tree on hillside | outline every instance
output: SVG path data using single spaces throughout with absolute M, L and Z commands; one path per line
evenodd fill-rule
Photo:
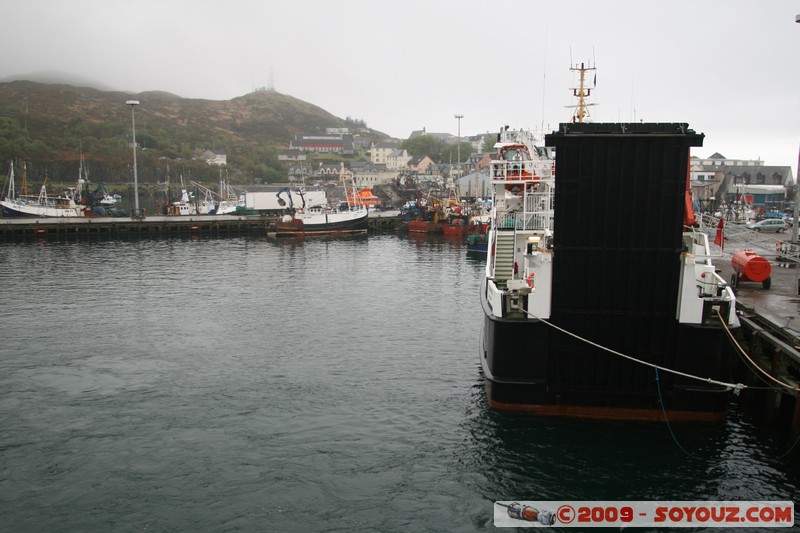
M 400 148 L 407 150 L 412 157 L 421 157 L 428 155 L 437 162 L 441 162 L 442 153 L 448 149 L 449 145 L 431 135 L 422 135 L 405 140 L 400 143 Z
M 459 148 L 457 144 L 449 144 L 430 135 L 423 135 L 400 142 L 400 148 L 406 149 L 411 156 L 416 157 L 422 157 L 427 155 L 438 163 L 456 163 L 458 158 Z M 466 141 L 460 142 L 460 151 L 461 161 L 464 162 L 474 151 L 473 145 Z

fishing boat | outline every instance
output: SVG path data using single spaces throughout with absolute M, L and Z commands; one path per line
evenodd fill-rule
M 732 387 L 730 379 L 733 355 L 727 335 L 738 325 L 733 289 L 715 271 L 706 233 L 694 231 L 690 197 L 689 148 L 702 145 L 703 136 L 689 129 L 687 124 L 616 123 L 607 125 L 575 121 L 546 136 L 544 147 L 507 129 L 498 136 L 497 151 L 489 166 L 493 205 L 486 268 L 480 291 L 484 320 L 480 358 L 488 401 L 493 408 L 549 415 L 621 420 L 718 421 L 724 419 Z
M 296 236 L 308 236 L 341 235 L 361 233 L 366 233 L 368 226 L 368 209 L 364 204 L 359 202 L 352 174 L 345 170 L 343 163 L 340 173 L 340 180 L 345 190 L 345 198 L 351 197 L 356 199 L 355 205 L 350 205 L 346 199 L 334 207 L 323 205 L 306 206 L 303 191 L 298 191 L 303 203 L 298 207 L 294 205 L 291 194 L 287 194 L 288 200 L 288 212 L 276 223 L 274 232 L 269 232 L 277 237 Z M 288 191 L 283 189 L 276 194 L 282 200 L 280 195 Z
M 179 199 L 173 200 L 170 194 L 169 183 L 169 178 L 167 178 L 166 205 L 162 206 L 161 211 L 170 216 L 189 216 L 215 214 L 217 205 L 213 198 L 213 192 L 192 180 L 190 183 L 195 186 L 195 191 L 190 191 L 184 187 L 183 177 L 181 175 L 180 180 L 181 186 Z M 201 200 L 195 193 L 199 189 L 205 194 Z
M 471 257 L 480 258 L 486 258 L 488 250 L 488 236 L 483 233 L 473 233 L 467 236 L 467 255 Z
M 220 183 L 219 200 L 216 206 L 216 214 L 220 215 L 231 214 L 235 214 L 237 210 L 241 210 L 245 208 L 245 201 L 246 195 L 244 194 L 237 195 L 233 188 L 223 178 L 220 172 Z
M 0 207 L 5 216 L 16 217 L 79 217 L 84 216 L 86 206 L 80 204 L 80 197 L 83 181 L 79 175 L 77 187 L 68 188 L 63 194 L 56 196 L 48 195 L 46 187 L 46 180 L 42 185 L 38 195 L 16 194 L 13 161 L 10 166 L 8 177 L 8 185 L 5 196 L 0 202 Z
M 100 206 L 107 207 L 111 207 L 115 206 L 117 202 L 117 198 L 106 191 L 99 191 L 99 198 L 97 202 Z
M 435 217 L 429 220 L 411 220 L 406 223 L 406 230 L 413 233 L 420 233 L 441 234 L 444 223 L 440 221 Z

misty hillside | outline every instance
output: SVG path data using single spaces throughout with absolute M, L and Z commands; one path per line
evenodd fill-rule
M 169 93 L 153 91 L 135 94 L 59 84 L 46 84 L 27 81 L 0 82 L 0 160 L 5 174 L 10 160 L 27 163 L 31 175 L 47 173 L 53 180 L 75 175 L 81 152 L 88 167 L 104 175 L 107 182 L 128 181 L 131 161 L 131 108 L 124 103 L 131 98 L 141 102 L 135 110 L 137 144 L 141 147 L 138 159 L 139 175 L 158 177 L 168 165 L 190 168 L 196 179 L 216 179 L 219 171 L 191 158 L 203 150 L 220 150 L 226 153 L 229 172 L 258 177 L 266 181 L 285 180 L 286 170 L 277 160 L 277 151 L 287 147 L 294 134 L 320 132 L 329 127 L 354 127 L 351 121 L 339 118 L 314 105 L 274 91 L 260 91 L 225 101 L 182 98 Z M 361 128 L 360 135 L 369 140 L 386 138 L 384 134 Z

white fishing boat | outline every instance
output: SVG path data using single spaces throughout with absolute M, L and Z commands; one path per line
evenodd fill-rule
M 215 204 L 212 198 L 206 196 L 201 200 L 184 188 L 182 188 L 180 198 L 172 203 L 168 214 L 172 215 L 185 216 L 212 214 L 215 208 Z
M 291 193 L 286 195 L 289 199 L 288 212 L 276 224 L 274 235 L 279 236 L 296 236 L 337 235 L 361 233 L 367 233 L 369 209 L 359 199 L 354 181 L 351 173 L 347 172 L 342 164 L 340 175 L 340 180 L 345 190 L 345 198 L 355 199 L 353 206 L 345 200 L 335 207 L 323 205 L 306 206 L 303 198 L 303 204 L 299 207 L 293 205 Z M 281 194 L 292 192 L 287 189 L 283 189 L 277 193 L 279 198 Z M 303 194 L 299 191 L 302 199 Z
M 106 191 L 107 192 L 102 192 L 102 194 L 98 201 L 98 204 L 104 207 L 111 207 L 117 204 L 117 199 Z
M 27 195 L 23 194 L 17 195 L 14 177 L 13 161 L 9 169 L 8 182 L 5 196 L 0 202 L 0 206 L 5 216 L 20 217 L 83 217 L 86 207 L 80 204 L 80 194 L 83 181 L 79 176 L 77 187 L 68 189 L 63 194 L 56 196 L 48 196 L 46 186 L 46 179 L 38 195 Z
M 180 197 L 176 200 L 170 200 L 166 207 L 166 214 L 172 216 L 188 216 L 214 214 L 216 209 L 216 203 L 213 198 L 213 192 L 195 182 L 190 182 L 196 189 L 204 191 L 204 196 L 201 200 L 194 191 L 190 191 L 184 187 L 183 176 L 180 177 L 181 189 Z M 170 198 L 169 181 L 169 177 L 167 177 L 167 197 Z
M 219 200 L 216 207 L 216 214 L 222 215 L 229 214 L 235 214 L 239 208 L 244 209 L 245 205 L 245 194 L 237 195 L 233 188 L 223 179 L 220 172 L 220 181 Z

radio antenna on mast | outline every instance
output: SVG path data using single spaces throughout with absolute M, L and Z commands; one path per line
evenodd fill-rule
M 546 26 L 545 31 L 544 61 L 543 68 L 543 76 L 542 99 L 541 124 L 541 134 L 544 135 L 544 122 L 545 104 L 546 82 L 546 70 L 547 48 L 547 41 L 548 31 Z
M 570 70 L 579 73 L 579 88 L 573 88 L 573 96 L 578 99 L 577 104 L 570 106 L 566 106 L 574 109 L 572 116 L 572 122 L 583 123 L 584 119 L 590 117 L 589 107 L 597 104 L 587 102 L 588 97 L 591 96 L 591 92 L 596 85 L 596 72 L 593 83 L 593 87 L 587 87 L 586 77 L 586 73 L 590 71 L 596 71 L 596 67 L 592 66 L 586 66 L 583 62 L 579 65 L 570 66 Z

